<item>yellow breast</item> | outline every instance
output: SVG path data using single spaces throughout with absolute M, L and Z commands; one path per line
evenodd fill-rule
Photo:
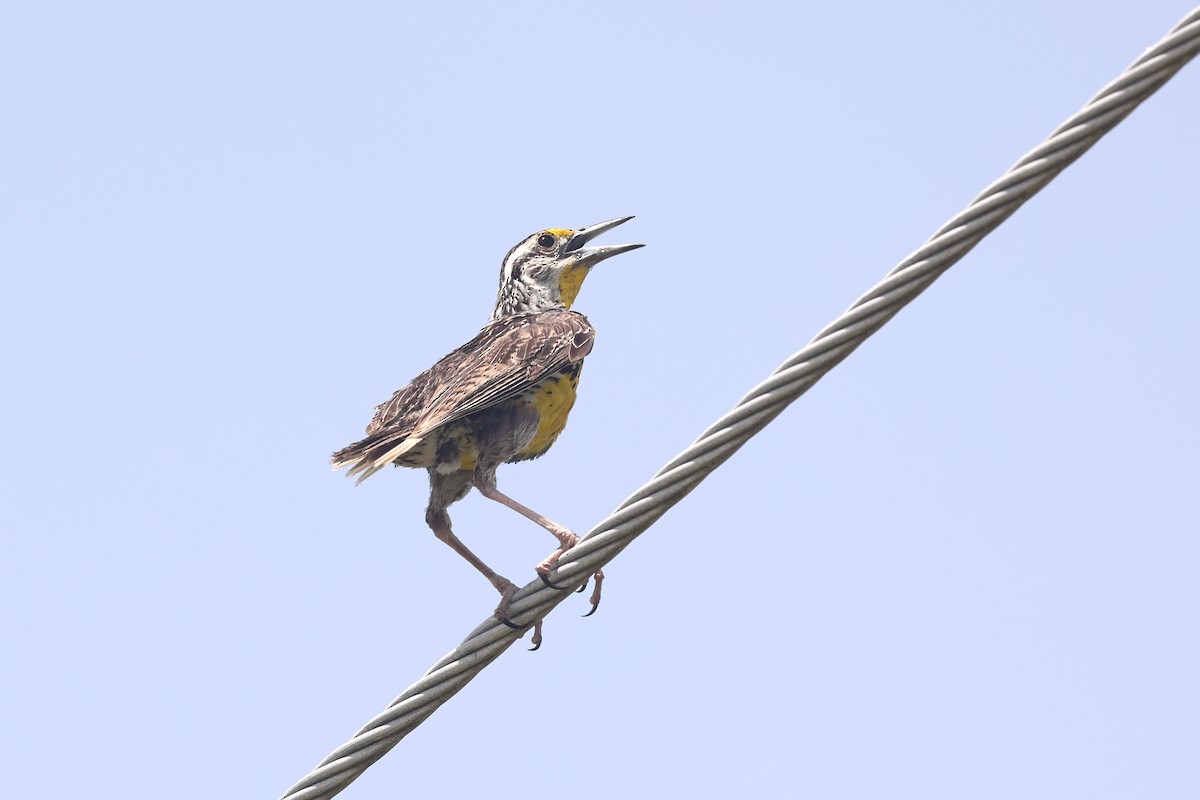
M 525 398 L 539 413 L 539 424 L 537 430 L 527 446 L 517 456 L 517 461 L 539 456 L 546 452 L 553 444 L 566 425 L 569 413 L 575 402 L 579 375 L 582 366 L 581 362 L 572 364 L 538 384 Z

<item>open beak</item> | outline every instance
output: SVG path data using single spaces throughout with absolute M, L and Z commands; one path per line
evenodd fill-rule
M 633 244 L 602 246 L 587 248 L 582 247 L 587 243 L 603 233 L 624 223 L 634 217 L 628 216 L 600 223 L 576 230 L 564 252 L 576 254 L 575 265 L 589 268 L 603 260 L 644 246 L 643 244 Z

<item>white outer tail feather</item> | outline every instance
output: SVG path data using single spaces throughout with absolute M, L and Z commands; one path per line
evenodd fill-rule
M 333 464 L 334 471 L 347 466 L 351 466 L 348 476 L 359 475 L 355 484 L 360 484 L 365 480 L 417 446 L 423 443 L 424 437 L 418 436 L 408 438 L 389 450 L 381 456 L 369 462 L 365 455 L 355 460 L 346 460 L 337 462 Z

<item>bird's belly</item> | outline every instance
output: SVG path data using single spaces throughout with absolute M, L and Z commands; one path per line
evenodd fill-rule
M 545 453 L 553 444 L 566 425 L 569 413 L 575 403 L 577 386 L 582 362 L 578 362 L 545 379 L 526 394 L 522 401 L 537 410 L 539 420 L 537 428 L 527 445 L 513 457 L 513 461 L 535 458 Z

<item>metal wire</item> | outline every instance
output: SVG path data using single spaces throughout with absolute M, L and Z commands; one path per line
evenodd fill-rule
M 920 249 L 905 259 L 800 351 L 791 357 L 595 528 L 560 560 L 553 580 L 560 585 L 576 585 L 607 563 L 762 428 L 899 311 L 1170 78 L 1200 51 L 1200 11 L 1198 7 L 1096 96 L 932 236 Z M 283 796 L 283 800 L 314 800 L 333 797 L 382 756 L 519 638 L 520 634 L 489 618 L 342 746 L 333 752 Z M 545 615 L 568 595 L 535 581 L 522 589 L 513 601 L 510 617 L 517 622 L 530 622 Z

